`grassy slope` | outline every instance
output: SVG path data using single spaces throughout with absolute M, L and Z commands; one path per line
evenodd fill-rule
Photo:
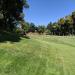
M 54 36 L 40 36 L 36 35 L 36 36 L 31 35 L 31 39 L 27 39 L 21 38 L 23 39 L 19 42 L 11 43 L 13 42 L 0 43 L 0 75 L 75 75 L 75 37 L 68 37 L 64 36 L 66 37 Z

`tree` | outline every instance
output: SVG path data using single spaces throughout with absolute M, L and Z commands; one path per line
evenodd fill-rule
M 52 27 L 53 23 L 51 21 L 47 26 L 47 34 L 52 34 Z
M 3 22 L 4 24 L 3 29 L 7 29 L 5 30 L 10 29 L 12 32 L 14 27 L 13 21 L 14 23 L 15 19 L 16 21 L 20 21 L 23 20 L 23 15 L 24 17 L 23 12 L 23 7 L 27 8 L 28 7 L 29 7 L 26 0 L 0 0 L 0 11 L 2 14 L 4 18 L 3 17 Z
M 59 35 L 60 31 L 59 30 L 59 26 L 57 22 L 55 22 L 54 24 L 53 22 L 52 29 L 52 34 L 55 35 Z
M 35 24 L 34 23 L 30 23 L 30 27 L 29 32 L 35 32 L 36 28 Z
M 60 20 L 58 20 L 58 22 L 60 29 L 61 33 L 60 31 L 60 35 L 66 35 L 66 31 L 65 20 L 64 18 L 60 18 Z
M 73 20 L 71 15 L 67 16 L 66 15 L 65 19 L 66 31 L 68 34 L 73 34 Z
M 47 26 L 47 29 L 50 30 L 51 30 L 52 25 L 53 25 L 51 21 Z
M 75 11 L 73 12 L 72 13 L 73 25 L 74 33 L 75 35 Z
M 60 35 L 73 35 L 74 34 L 75 36 L 75 11 L 73 12 L 72 13 L 72 14 L 67 16 L 63 18 L 61 18 L 55 23 L 51 23 L 51 22 L 47 25 L 47 29 L 50 30 L 53 35 L 57 35 L 55 34 Z M 49 31 L 48 30 L 48 32 L 49 32 Z
M 30 24 L 27 22 L 25 22 L 23 26 L 23 28 L 26 34 L 27 33 L 28 33 L 30 28 Z
M 46 28 L 45 26 L 41 25 L 42 26 L 38 26 L 38 32 L 39 34 L 43 34 L 45 32 Z
M 4 24 L 3 23 L 3 18 L 4 18 L 2 13 L 0 11 L 0 28 L 1 30 Z

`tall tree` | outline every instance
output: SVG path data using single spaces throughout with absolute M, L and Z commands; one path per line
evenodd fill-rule
M 54 22 L 56 23 L 53 23 L 52 28 L 53 35 L 59 35 L 60 31 L 58 23 Z
M 31 32 L 35 32 L 36 28 L 35 24 L 34 23 L 30 23 L 30 27 L 29 31 Z
M 23 7 L 27 8 L 28 7 L 29 7 L 26 0 L 0 0 L 0 11 L 2 14 L 4 18 L 3 19 L 4 24 L 3 28 L 5 29 L 9 29 L 8 28 L 12 31 L 14 27 L 13 21 L 17 20 L 15 21 L 23 20 L 23 15 L 24 17 L 23 12 Z
M 72 13 L 73 25 L 74 33 L 75 35 L 75 11 L 73 12 Z
M 47 34 L 52 34 L 53 32 L 52 26 L 53 24 L 51 21 L 47 26 Z
M 65 19 L 66 31 L 68 34 L 73 34 L 73 20 L 71 15 L 67 16 L 66 15 Z
M 61 18 L 58 22 L 60 29 L 61 32 L 60 33 L 61 35 L 65 35 L 66 34 L 65 27 L 66 29 L 65 23 L 65 19 L 63 18 Z
M 40 25 L 39 27 L 38 25 L 38 32 L 39 34 L 43 34 L 45 32 L 46 28 L 44 25 Z
M 47 26 L 47 30 L 48 28 L 50 30 L 53 24 L 52 23 L 51 21 Z

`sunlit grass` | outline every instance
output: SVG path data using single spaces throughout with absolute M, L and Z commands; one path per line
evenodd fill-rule
M 13 43 L 8 41 L 4 43 L 0 43 L 0 75 L 75 75 L 75 37 L 73 36 L 51 36 L 43 35 L 45 36 L 39 35 L 35 35 L 37 36 L 31 35 L 30 38 L 32 39 L 21 38 L 23 39 L 19 41 L 21 42 L 13 42 Z

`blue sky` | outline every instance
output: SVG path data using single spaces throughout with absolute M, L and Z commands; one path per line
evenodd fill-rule
M 29 22 L 32 22 L 37 25 L 47 25 L 50 21 L 53 22 L 57 21 L 58 19 L 70 14 L 71 14 L 71 12 L 75 10 L 75 0 L 28 0 L 28 5 L 29 3 L 30 7 L 29 9 L 24 9 L 25 16 L 25 20 Z

